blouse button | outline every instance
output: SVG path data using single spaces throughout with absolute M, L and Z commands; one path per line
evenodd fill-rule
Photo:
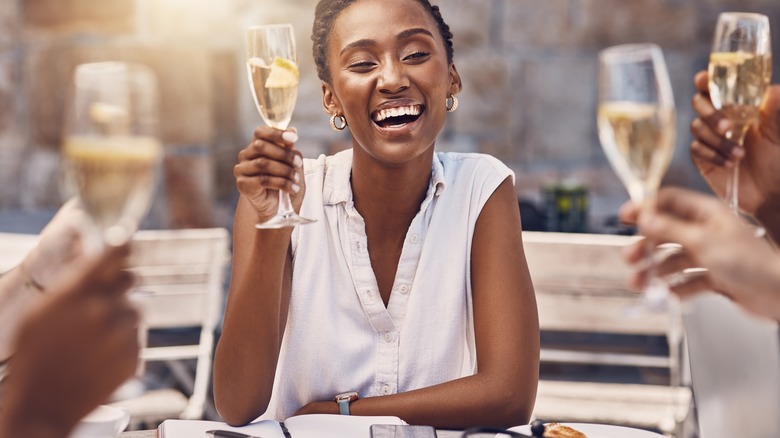
M 384 395 L 389 395 L 390 393 L 390 387 L 387 385 L 383 385 L 381 389 L 381 393 Z
M 386 332 L 384 337 L 387 342 L 390 343 L 394 341 L 394 337 L 393 333 L 389 332 Z
M 419 235 L 417 234 L 413 234 L 410 238 L 411 243 L 416 244 L 419 242 Z
M 403 294 L 407 294 L 409 290 L 409 287 L 406 285 L 401 285 L 399 288 L 400 293 Z

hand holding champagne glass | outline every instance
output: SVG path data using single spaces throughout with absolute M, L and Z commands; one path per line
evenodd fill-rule
M 66 115 L 63 151 L 66 191 L 77 195 L 82 207 L 93 221 L 93 232 L 86 236 L 87 247 L 99 247 L 107 243 L 114 245 L 124 243 L 136 229 L 147 211 L 154 191 L 157 169 L 163 151 L 156 136 L 157 118 L 157 106 L 156 79 L 152 71 L 145 66 L 118 62 L 102 62 L 78 65 L 75 71 L 72 93 L 65 111 Z
M 255 103 L 260 115 L 268 126 L 281 130 L 286 129 L 291 119 L 297 96 L 299 73 L 292 25 L 288 24 L 255 26 L 248 29 L 246 34 L 247 42 L 247 72 Z M 288 193 L 279 189 L 279 201 L 276 215 L 264 223 L 256 224 L 256 228 L 281 228 L 314 222 L 295 213 Z
M 671 86 L 663 55 L 660 47 L 650 44 L 638 44 L 611 47 L 600 52 L 598 127 L 601 143 L 611 165 L 627 189 L 632 202 L 644 209 L 651 208 L 651 199 L 655 196 L 673 155 L 675 140 L 675 109 Z M 653 246 L 648 242 L 647 253 L 649 266 L 644 297 L 645 303 L 656 307 L 665 302 L 668 292 L 666 284 L 655 275 L 652 257 Z
M 732 128 L 727 134 L 727 139 L 742 147 L 748 128 L 758 118 L 759 108 L 771 78 L 771 42 L 768 17 L 752 13 L 722 13 L 719 17 L 716 29 L 708 68 L 710 97 L 714 107 L 722 112 L 732 123 Z M 737 215 L 739 211 L 738 195 L 739 165 L 736 164 L 726 182 L 725 198 L 731 209 Z

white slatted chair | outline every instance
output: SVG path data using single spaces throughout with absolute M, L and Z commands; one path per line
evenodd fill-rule
M 683 347 L 682 322 L 669 312 L 628 316 L 625 310 L 638 302 L 639 296 L 626 288 L 630 270 L 622 259 L 621 249 L 637 238 L 625 236 L 523 232 L 524 247 L 536 294 L 541 331 L 578 334 L 584 333 L 659 336 L 666 338 L 670 353 L 667 357 L 605 348 L 599 351 L 576 348 L 542 346 L 540 357 L 541 363 L 610 365 L 666 369 L 670 376 L 670 385 L 540 380 L 533 418 L 549 421 L 589 422 L 614 424 L 658 430 L 669 435 L 683 436 L 691 405 L 691 392 L 684 376 L 688 375 L 682 356 Z
M 131 427 L 154 424 L 169 418 L 198 419 L 203 417 L 207 399 L 211 372 L 215 330 L 220 320 L 224 279 L 229 257 L 229 233 L 223 228 L 206 229 L 164 230 L 145 230 L 137 232 L 133 239 L 130 266 L 139 279 L 136 301 L 142 313 L 141 364 L 152 361 L 164 361 L 179 381 L 192 388 L 189 398 L 174 389 L 151 390 L 140 396 L 112 403 L 129 411 L 131 415 Z M 200 326 L 200 335 L 198 344 L 151 347 L 146 344 L 147 330 Z M 181 359 L 197 359 L 194 379 L 181 363 Z

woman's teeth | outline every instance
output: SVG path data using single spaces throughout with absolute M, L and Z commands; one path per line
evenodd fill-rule
M 379 123 L 384 121 L 390 118 L 408 116 L 416 116 L 420 114 L 421 108 L 419 105 L 412 105 L 408 106 L 393 108 L 383 109 L 376 112 L 373 118 L 375 122 Z

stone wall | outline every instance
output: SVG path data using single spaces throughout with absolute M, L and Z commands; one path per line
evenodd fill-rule
M 242 29 L 254 23 L 293 22 L 296 31 L 302 75 L 298 104 L 293 121 L 301 136 L 299 147 L 310 157 L 326 152 L 348 138 L 329 130 L 311 57 L 310 31 L 315 0 L 0 0 L 0 139 L 0 210 L 50 208 L 62 201 L 58 189 L 58 167 L 63 98 L 74 66 L 82 62 L 116 59 L 146 63 L 156 71 L 161 87 L 161 135 L 166 147 L 165 178 L 153 216 L 160 227 L 229 225 L 235 192 L 231 170 L 238 151 L 248 142 L 254 126 L 260 124 L 245 77 Z M 481 151 L 497 156 L 516 170 L 518 195 L 538 200 L 542 185 L 570 178 L 589 186 L 594 224 L 614 212 L 627 195 L 607 164 L 595 132 L 597 52 L 606 46 L 651 40 L 663 46 L 672 78 L 678 109 L 678 147 L 667 181 L 702 188 L 687 156 L 693 73 L 705 67 L 716 14 L 726 10 L 748 10 L 768 14 L 775 31 L 775 47 L 780 47 L 780 1 L 767 0 L 437 0 L 455 35 L 455 60 L 465 84 L 458 111 L 450 115 L 438 145 L 441 150 Z

